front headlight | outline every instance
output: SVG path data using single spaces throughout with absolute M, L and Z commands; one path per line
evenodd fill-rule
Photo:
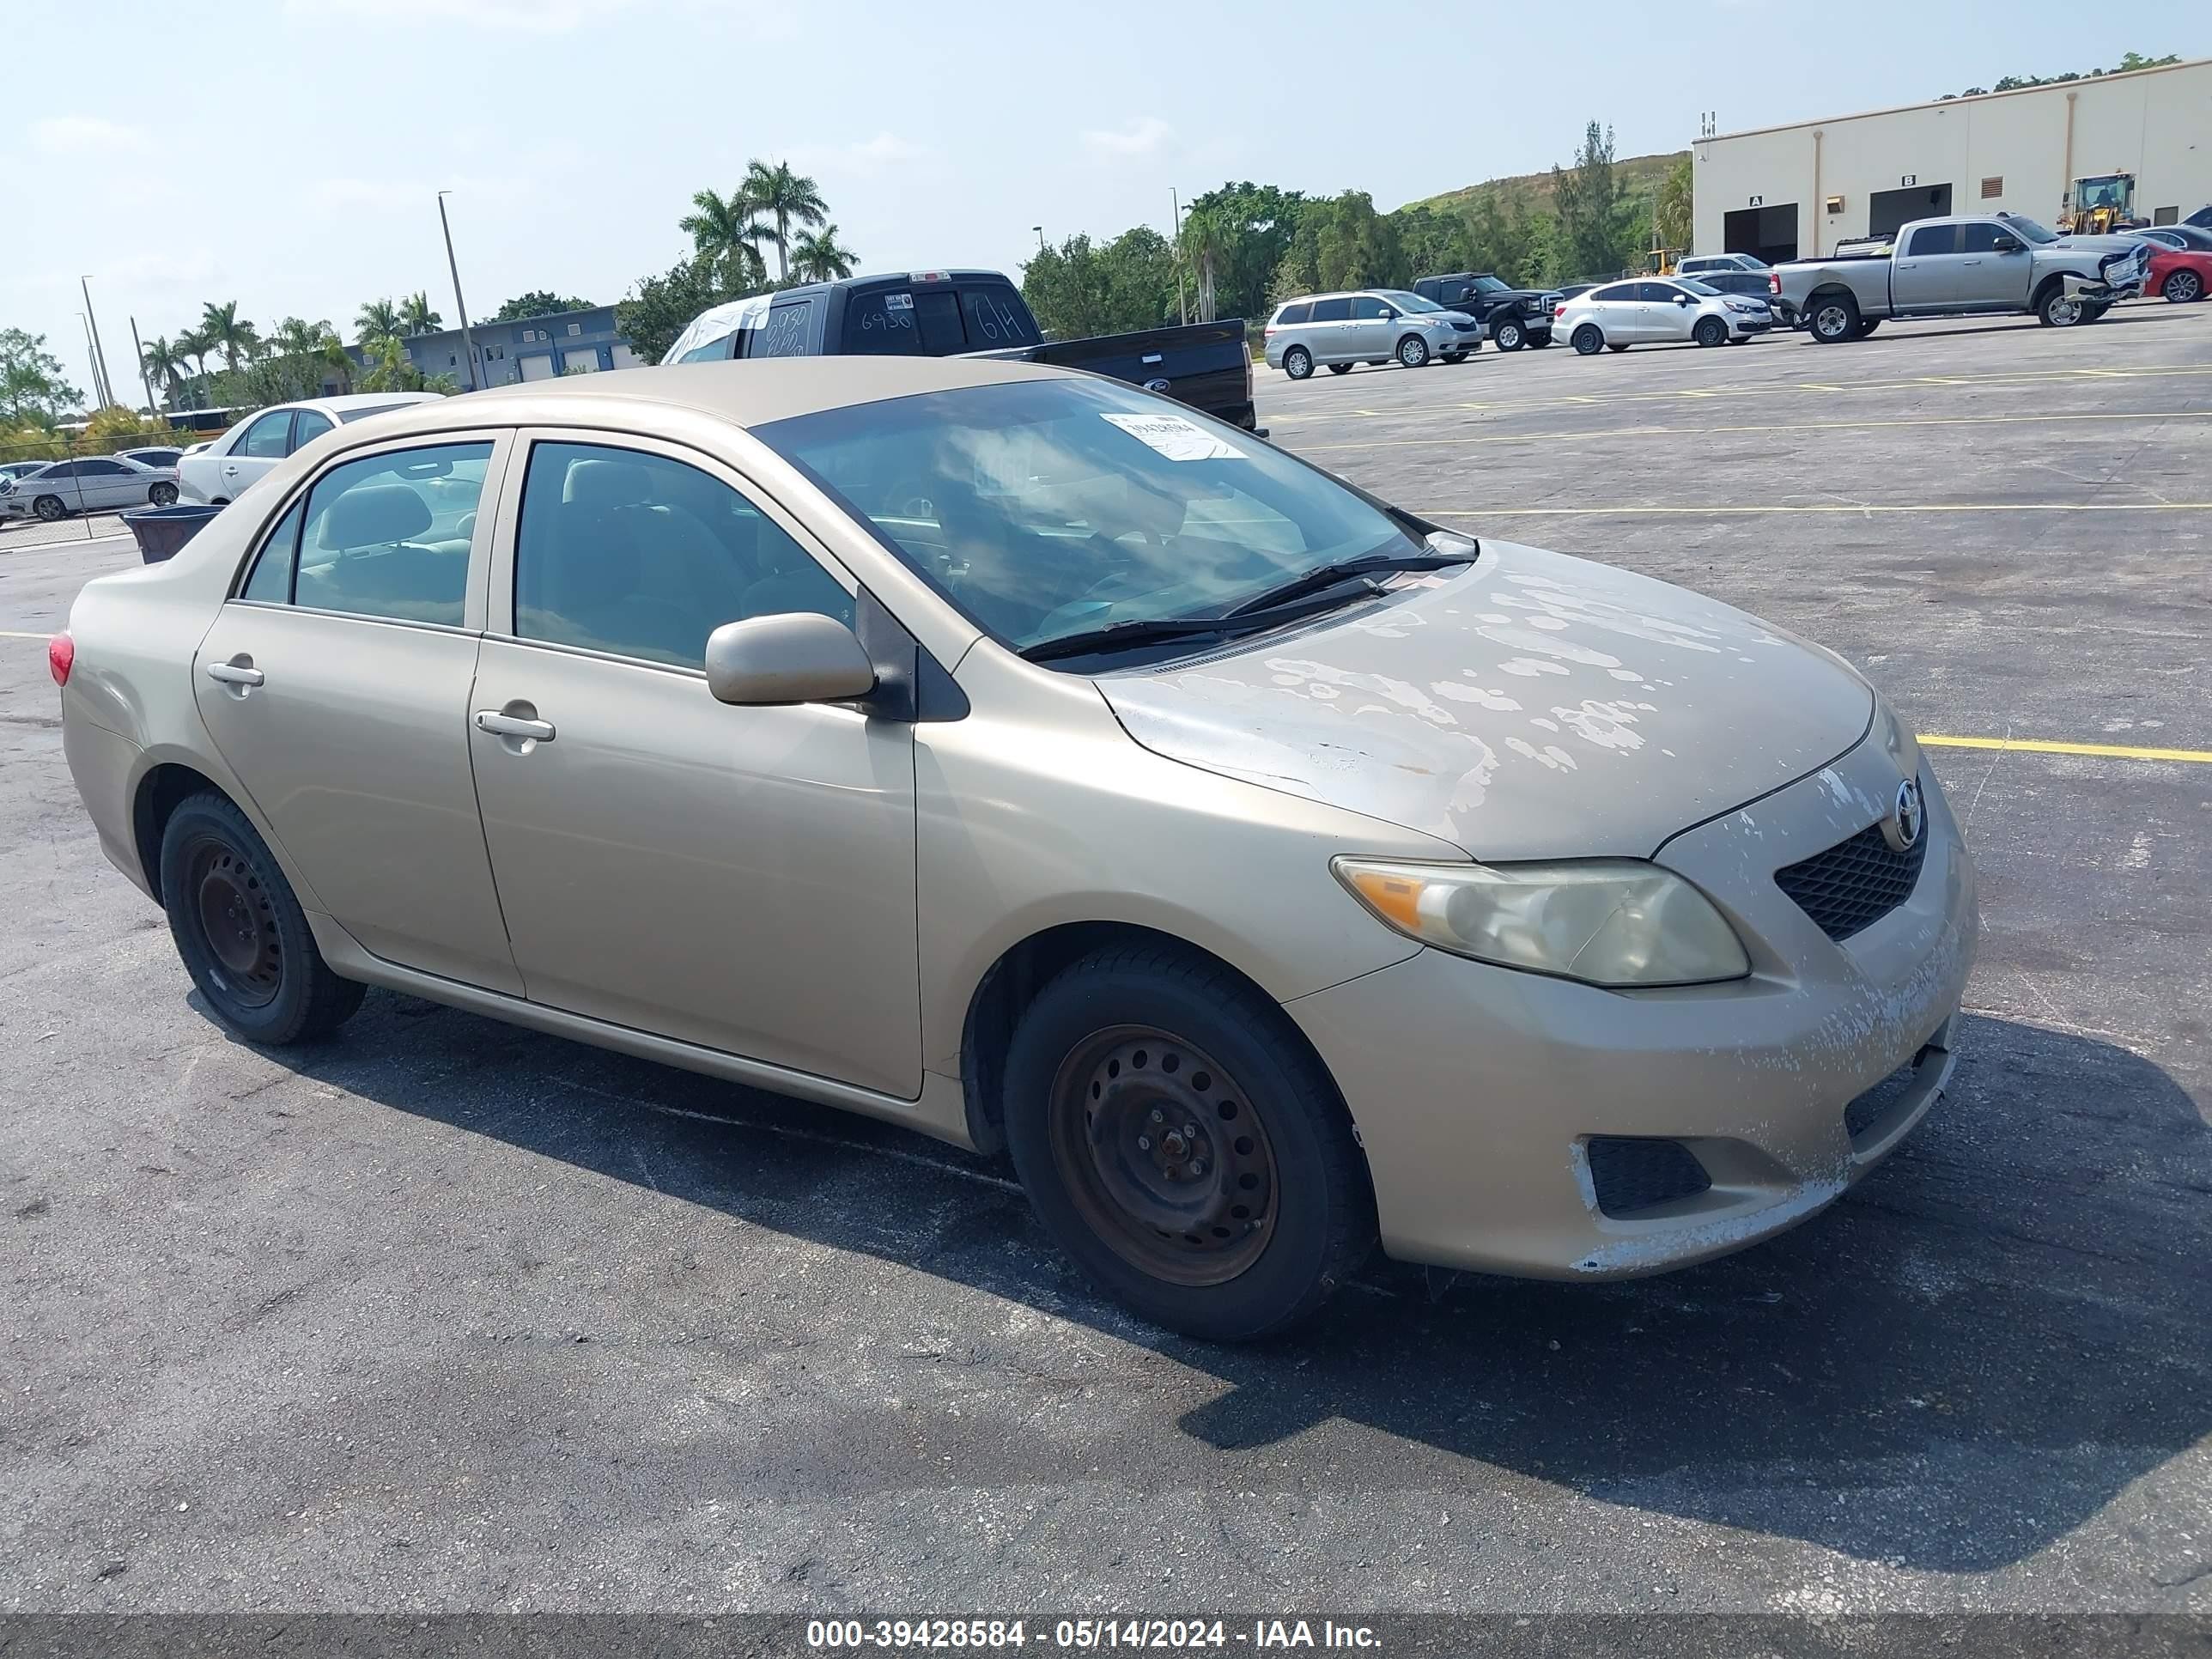
M 1901 774 L 1910 778 L 1920 775 L 1922 754 L 1915 734 L 1883 698 L 1876 692 L 1875 716 L 1871 736 L 1893 757 Z
M 1733 929 L 1700 891 L 1676 875 L 1649 862 L 1613 859 L 1492 866 L 1399 863 L 1340 857 L 1331 866 L 1339 880 L 1384 924 L 1423 943 L 1480 961 L 1615 988 L 1685 985 L 1741 978 L 1751 971 L 1748 958 Z

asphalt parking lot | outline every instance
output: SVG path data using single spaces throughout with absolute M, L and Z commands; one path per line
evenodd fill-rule
M 0 1089 L 7 1305 L 0 1313 L 0 1607 L 9 1609 L 1322 1610 L 2212 1611 L 2212 307 L 2131 305 L 2093 328 L 1921 324 L 1831 349 L 1787 335 L 1741 349 L 1483 354 L 1462 367 L 1260 381 L 1275 440 L 1408 507 L 1477 532 L 1609 560 L 1712 593 L 1832 646 L 1867 669 L 1921 732 L 1981 861 L 1984 933 L 1954 1093 L 1898 1155 L 1827 1212 L 1780 1241 L 1670 1278 L 1605 1286 L 1522 1285 L 1379 1266 L 1297 1340 L 1232 1352 L 1158 1337 L 1091 1295 L 1046 1246 L 1004 1170 L 891 1130 L 379 993 L 332 1045 L 282 1060 L 228 1042 L 198 1010 L 159 914 L 100 857 L 66 772 L 42 642 L 83 579 L 134 562 L 128 539 L 0 539 Z

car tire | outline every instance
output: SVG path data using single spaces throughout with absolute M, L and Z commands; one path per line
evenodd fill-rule
M 162 507 L 175 504 L 179 498 L 179 492 L 175 484 L 166 482 L 158 482 L 150 487 L 149 493 L 149 502 L 155 507 Z
M 1549 348 L 1553 343 L 1553 335 L 1548 331 L 1540 333 L 1532 332 L 1528 336 L 1527 343 L 1530 349 L 1542 349 Z
M 1822 344 L 1841 343 L 1859 337 L 1858 329 L 1863 319 L 1856 300 L 1848 294 L 1834 294 L 1818 299 L 1808 306 L 1805 314 L 1808 329 L 1815 342 Z
M 1494 327 L 1493 338 L 1500 351 L 1517 351 L 1522 349 L 1528 341 L 1527 331 L 1519 319 L 1509 318 L 1502 320 Z
M 1042 1224 L 1097 1285 L 1149 1322 L 1210 1341 L 1255 1340 L 1279 1332 L 1311 1313 L 1367 1260 L 1376 1237 L 1372 1193 L 1350 1118 L 1333 1085 L 1280 1010 L 1223 966 L 1166 944 L 1109 946 L 1078 961 L 1048 983 L 1021 1018 L 1005 1066 L 1006 1139 L 1015 1168 Z
M 1331 374 L 1342 375 L 1349 373 L 1353 366 L 1349 363 L 1333 363 L 1327 366 Z
M 2201 300 L 2204 297 L 2205 287 L 2203 278 L 2195 271 L 2185 269 L 2171 272 L 2160 289 L 2163 297 L 2170 303 L 2191 303 Z
M 1577 354 L 1586 356 L 1594 356 L 1602 348 L 1604 342 L 1601 330 L 1595 324 L 1584 324 L 1576 329 L 1571 337 L 1571 343 Z
M 2075 326 L 2087 320 L 2087 307 L 2080 300 L 2068 297 L 2062 283 L 2053 282 L 2046 289 L 2037 305 L 2037 313 L 2039 322 L 2045 326 L 2060 328 Z
M 1314 360 L 1310 353 L 1304 347 L 1292 347 L 1285 353 L 1282 364 L 1285 374 L 1293 380 L 1303 380 L 1310 377 L 1314 369 Z
M 1700 319 L 1694 327 L 1692 337 L 1698 345 L 1704 348 L 1717 347 L 1727 343 L 1731 332 L 1727 322 L 1721 318 L 1710 316 Z
M 1869 337 L 1880 327 L 1884 319 L 1878 318 L 1867 318 L 1862 317 L 1857 324 L 1856 337 L 1862 339 Z
M 302 909 L 271 852 L 244 813 L 228 799 L 209 790 L 191 796 L 176 808 L 164 829 L 160 852 L 161 887 L 173 940 L 189 975 L 220 1023 L 246 1042 L 281 1047 L 325 1036 L 357 1011 L 366 988 L 336 975 L 324 961 Z
M 1444 363 L 1455 366 L 1466 362 L 1468 353 L 1464 351 L 1455 350 L 1442 354 L 1442 359 Z
M 1729 337 L 1726 343 L 1734 346 L 1740 346 L 1748 344 L 1753 337 L 1747 335 L 1734 335 Z
M 1431 361 L 1431 353 L 1426 343 L 1417 335 L 1409 334 L 1400 340 L 1394 356 L 1405 368 L 1416 369 L 1427 366 Z
M 36 497 L 33 503 L 33 512 L 40 520 L 49 523 L 59 522 L 68 515 L 68 510 L 62 498 L 51 495 Z
M 1616 353 L 1623 353 L 1630 348 L 1628 343 L 1607 343 L 1607 350 Z

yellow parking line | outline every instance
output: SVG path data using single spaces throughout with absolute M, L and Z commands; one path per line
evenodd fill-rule
M 1861 504 L 1825 503 L 1753 505 L 1644 505 L 1613 507 L 1532 507 L 1481 509 L 1422 509 L 1424 517 L 1469 519 L 1563 516 L 1710 516 L 1792 514 L 1880 515 L 1984 513 L 2212 512 L 2212 501 L 2160 502 Z
M 1921 734 L 1917 742 L 1927 746 L 2068 755 L 2136 760 L 2212 763 L 2212 750 L 2159 748 L 2035 739 L 2023 739 Z
M 1686 436 L 2016 424 L 2027 423 L 2212 419 L 2212 408 L 2168 411 L 2106 411 L 1999 416 L 1854 420 L 1790 423 L 1763 422 L 1722 426 L 1647 425 L 1576 431 L 1454 434 L 1304 445 L 1304 451 L 1360 450 L 1405 447 L 1499 444 L 1516 442 L 1553 442 L 1655 435 Z

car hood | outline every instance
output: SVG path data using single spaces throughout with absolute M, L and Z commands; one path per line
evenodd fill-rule
M 1486 541 L 1474 567 L 1395 579 L 1390 596 L 1194 660 L 1097 678 L 1099 689 L 1133 739 L 1164 757 L 1433 834 L 1489 860 L 1569 856 L 1650 856 L 1669 836 L 1809 774 L 1858 744 L 1873 719 L 1871 689 L 1839 659 L 1723 604 L 1649 578 L 1522 545 Z

